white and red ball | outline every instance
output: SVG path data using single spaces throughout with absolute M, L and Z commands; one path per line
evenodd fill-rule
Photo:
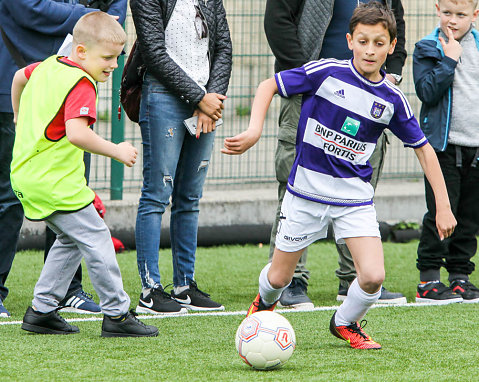
M 236 333 L 236 348 L 240 356 L 247 364 L 256 369 L 263 370 L 271 369 L 279 367 L 288 361 L 294 351 L 296 344 L 296 340 L 294 331 L 288 320 L 280 314 L 270 311 L 259 311 L 245 318 L 240 325 Z

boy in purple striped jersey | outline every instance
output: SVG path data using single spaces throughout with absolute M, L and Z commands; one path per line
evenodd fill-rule
M 434 191 L 437 210 L 436 222 L 440 238 L 452 235 L 456 222 L 450 208 L 446 187 L 435 153 L 422 132 L 403 93 L 386 79 L 381 67 L 389 54 L 393 52 L 396 41 L 396 26 L 393 13 L 376 1 L 358 6 L 350 20 L 350 32 L 347 36 L 348 46 L 353 52 L 353 59 L 343 61 L 328 59 L 310 62 L 299 68 L 283 71 L 259 85 L 253 104 L 249 128 L 237 136 L 225 139 L 223 153 L 234 155 L 242 153 L 254 145 L 260 137 L 265 116 L 273 96 L 278 93 L 284 98 L 298 93 L 303 95 L 302 109 L 298 127 L 295 161 L 288 180 L 287 191 L 282 206 L 282 217 L 276 239 L 276 246 L 272 261 L 264 267 L 259 277 L 259 293 L 248 311 L 248 315 L 260 310 L 273 310 L 282 292 L 290 283 L 297 263 L 303 250 L 311 243 L 326 236 L 329 223 L 333 225 L 336 242 L 346 243 L 353 257 L 358 276 L 350 286 L 347 297 L 331 318 L 330 330 L 333 335 L 348 342 L 351 347 L 361 349 L 380 349 L 380 345 L 365 334 L 359 323 L 373 303 L 377 302 L 385 275 L 382 246 L 373 201 L 373 189 L 369 182 L 372 170 L 368 160 L 382 131 L 388 128 L 409 147 L 413 148 Z

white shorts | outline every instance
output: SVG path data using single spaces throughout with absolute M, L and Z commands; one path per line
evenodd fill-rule
M 327 236 L 328 225 L 332 223 L 336 242 L 340 244 L 344 242 L 344 238 L 359 237 L 380 237 L 379 224 L 378 226 L 374 205 L 358 206 L 335 206 L 312 201 L 302 198 L 293 195 L 287 191 L 283 200 L 276 238 L 276 247 L 285 252 L 295 252 L 308 246 L 314 242 Z

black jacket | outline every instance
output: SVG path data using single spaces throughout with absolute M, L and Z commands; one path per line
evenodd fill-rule
M 182 70 L 166 52 L 165 39 L 165 29 L 177 0 L 130 0 L 130 6 L 136 30 L 138 47 L 148 73 L 154 76 L 173 93 L 177 95 L 187 103 L 195 106 L 199 103 L 205 94 L 201 87 Z M 207 92 L 212 93 L 226 94 L 231 73 L 232 63 L 232 47 L 225 9 L 221 0 L 199 0 L 199 6 L 207 21 L 209 36 L 209 47 L 210 77 L 206 86 Z
M 265 31 L 268 42 L 273 53 L 276 58 L 275 71 L 277 72 L 302 66 L 310 60 L 304 56 L 297 33 L 299 20 L 300 19 L 304 0 L 267 0 L 265 13 L 264 24 Z M 386 63 L 386 72 L 389 73 L 401 74 L 403 66 L 407 56 L 405 45 L 405 32 L 404 11 L 401 0 L 392 0 L 392 8 L 396 19 L 397 27 L 397 43 L 394 53 L 387 58 Z

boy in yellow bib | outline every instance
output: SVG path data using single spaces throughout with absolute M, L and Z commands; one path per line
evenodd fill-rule
M 84 256 L 92 283 L 100 299 L 100 306 L 104 315 L 101 334 L 106 337 L 127 336 L 155 336 L 159 333 L 156 327 L 143 324 L 129 311 L 130 299 L 124 290 L 109 230 L 92 205 L 94 193 L 86 184 L 84 176 L 83 150 L 113 158 L 131 167 L 136 161 L 137 150 L 127 142 L 115 144 L 99 137 L 89 126 L 95 122 L 97 93 L 96 82 L 105 82 L 117 65 L 117 58 L 121 54 L 126 38 L 124 31 L 115 19 L 103 12 L 92 12 L 82 17 L 74 27 L 72 52 L 69 57 L 52 56 L 40 64 L 33 64 L 16 72 L 12 86 L 12 101 L 16 133 L 11 169 L 12 188 L 22 204 L 26 217 L 31 220 L 43 220 L 57 235 L 34 291 L 34 298 L 23 319 L 22 329 L 36 333 L 51 334 L 70 334 L 80 331 L 77 327 L 69 324 L 57 313 L 58 303 L 64 298 L 73 275 Z

